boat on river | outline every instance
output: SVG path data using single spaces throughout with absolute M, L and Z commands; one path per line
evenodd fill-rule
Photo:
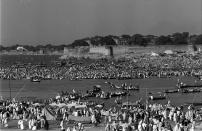
M 176 83 L 177 88 L 183 89 L 184 88 L 197 88 L 202 87 L 202 84 L 196 84 L 198 83 L 192 84 L 188 84 L 178 81 L 177 85 Z
M 148 99 L 150 100 L 154 100 L 152 101 L 157 100 L 162 100 L 166 99 L 166 95 L 164 94 L 153 94 L 155 95 L 150 95 Z
M 189 102 L 185 104 L 189 105 L 198 106 L 202 106 L 202 102 Z
M 166 93 L 168 94 L 169 93 L 177 93 L 181 90 L 179 89 L 167 89 L 163 92 Z
M 110 96 L 112 97 L 125 96 L 128 94 L 127 92 L 123 91 L 119 91 L 115 92 L 111 92 Z
M 31 77 L 30 80 L 32 82 L 41 82 L 41 78 L 39 77 Z
M 182 93 L 197 93 L 201 92 L 201 89 L 195 88 L 196 89 L 191 88 L 189 89 L 184 89 L 183 88 Z
M 139 91 L 139 86 L 137 86 L 139 85 L 135 86 L 129 85 L 131 86 L 123 87 L 123 90 L 132 90 Z

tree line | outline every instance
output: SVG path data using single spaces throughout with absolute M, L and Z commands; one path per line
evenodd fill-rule
M 64 47 L 73 48 L 83 46 L 109 46 L 107 45 L 113 46 L 120 45 L 133 46 L 137 45 L 139 46 L 158 45 L 185 45 L 190 43 L 195 45 L 202 44 L 202 34 L 198 35 L 190 35 L 189 32 L 181 32 L 183 33 L 176 32 L 178 33 L 174 33 L 171 35 L 163 35 L 159 36 L 151 35 L 146 35 L 138 34 L 130 35 L 124 34 L 120 36 L 106 35 L 108 36 L 96 36 L 89 38 L 90 37 L 77 40 L 74 41 L 70 44 L 64 45 L 66 44 L 58 45 L 54 45 L 50 44 L 44 45 L 39 45 L 35 46 L 29 45 L 14 45 L 7 47 L 0 45 L 0 50 L 7 50 L 5 51 L 16 50 L 17 46 L 22 46 L 26 49 L 34 52 L 38 51 L 42 49 L 44 50 L 55 51 L 60 51 L 64 49 Z

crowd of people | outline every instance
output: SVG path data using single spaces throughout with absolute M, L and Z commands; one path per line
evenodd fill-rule
M 52 98 L 42 103 L 38 103 L 27 101 L 21 102 L 13 100 L 14 101 L 1 101 L 0 116 L 1 123 L 4 128 L 9 128 L 9 121 L 17 120 L 16 127 L 22 130 L 28 129 L 33 130 L 43 129 L 48 130 L 49 128 L 49 121 L 52 120 L 57 124 L 55 128 L 57 129 L 59 128 L 63 131 L 81 131 L 85 130 L 87 125 L 83 123 L 91 124 L 95 128 L 99 126 L 103 127 L 103 130 L 108 131 L 194 131 L 197 122 L 200 122 L 202 119 L 202 109 L 197 109 L 191 105 L 187 107 L 183 106 L 173 106 L 170 101 L 166 104 L 149 103 L 147 100 L 145 104 L 141 99 L 134 103 L 130 102 L 122 102 L 122 98 L 118 98 L 115 100 L 116 106 L 106 108 L 104 105 L 91 106 L 87 106 L 87 102 L 75 101 L 70 101 L 64 98 L 66 96 L 57 96 L 54 98 Z M 52 116 L 49 115 L 52 114 Z
M 25 125 L 28 125 L 28 129 L 32 130 L 43 129 L 49 129 L 49 124 L 46 118 L 43 114 L 42 109 L 44 109 L 40 106 L 34 106 L 33 103 L 27 102 L 8 101 L 2 101 L 1 104 L 0 113 L 0 117 L 1 123 L 4 127 L 8 128 L 9 126 L 9 124 L 8 124 L 10 120 L 18 120 L 16 127 L 23 130 L 27 128 L 26 127 Z M 25 124 L 26 123 L 28 124 Z
M 122 115 L 117 116 L 114 121 L 108 115 L 108 120 L 105 129 L 107 131 L 116 131 L 120 130 L 125 131 L 176 131 L 191 131 L 195 129 L 195 121 L 197 120 L 201 120 L 201 116 L 198 111 L 194 110 L 194 108 L 190 106 L 189 106 L 187 111 L 184 110 L 183 107 L 174 107 L 170 105 L 170 102 L 166 105 L 157 104 L 153 104 L 147 105 L 149 106 L 144 109 L 139 107 L 130 107 L 130 109 L 127 113 L 127 111 L 123 112 L 123 111 L 119 113 Z
M 103 105 L 92 103 L 89 104 L 89 101 L 84 102 L 80 102 L 80 100 L 72 102 L 73 97 L 69 97 L 64 93 L 63 95 L 59 95 L 54 98 L 49 99 L 41 103 L 35 103 L 32 101 L 10 101 L 2 100 L 0 103 L 0 121 L 4 128 L 9 128 L 9 122 L 13 120 L 18 120 L 16 127 L 23 130 L 26 129 L 34 130 L 43 129 L 48 130 L 50 120 L 53 120 L 61 130 L 74 131 L 81 131 L 85 130 L 85 125 L 80 121 L 82 120 L 97 127 L 98 126 L 103 126 L 105 131 L 194 131 L 197 122 L 202 120 L 201 109 L 197 110 L 192 106 L 189 106 L 187 110 L 184 106 L 175 107 L 169 101 L 166 105 L 158 104 L 154 104 L 146 102 L 146 104 L 141 101 L 137 101 L 136 103 L 128 104 L 130 103 L 124 104 L 121 99 L 115 101 L 116 106 L 107 108 Z M 26 79 L 30 79 L 34 77 L 45 80 L 48 79 L 68 79 L 72 80 L 87 79 L 124 79 L 139 78 L 160 77 L 183 76 L 202 76 L 202 61 L 199 57 L 186 55 L 175 55 L 157 56 L 153 57 L 146 55 L 136 58 L 104 59 L 90 60 L 90 62 L 84 58 L 83 62 L 78 62 L 81 60 L 76 58 L 73 61 L 69 59 L 60 65 L 38 65 L 26 64 L 20 65 L 0 66 L 0 79 L 10 79 L 15 80 Z M 71 124 L 71 120 L 73 120 L 74 124 Z M 80 108 L 76 108 L 77 105 Z
M 157 56 L 153 57 L 146 55 L 137 58 L 133 58 L 125 59 L 127 58 L 113 59 L 102 59 L 92 60 L 88 62 L 85 57 L 82 64 L 78 62 L 81 61 L 81 58 L 75 58 L 73 63 L 69 58 L 62 65 L 58 66 L 54 65 L 55 64 L 49 65 L 39 65 L 25 64 L 20 66 L 16 65 L 6 66 L 0 66 L 0 79 L 29 79 L 33 77 L 37 77 L 41 79 L 68 79 L 72 80 L 85 79 L 125 79 L 138 78 L 159 77 L 183 76 L 198 76 L 202 75 L 202 71 L 201 69 L 202 65 L 202 61 L 199 57 L 186 55 L 180 55 L 173 56 L 169 55 L 165 56 Z

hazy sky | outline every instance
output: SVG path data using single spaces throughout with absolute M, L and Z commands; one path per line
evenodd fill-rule
M 114 35 L 142 33 L 143 34 L 170 34 L 174 32 L 179 32 L 188 31 L 192 33 L 201 33 L 201 22 L 202 18 L 201 4 L 201 0 L 1 0 L 1 42 L 3 45 L 22 44 L 70 44 L 76 39 L 98 35 L 107 35 L 111 34 Z

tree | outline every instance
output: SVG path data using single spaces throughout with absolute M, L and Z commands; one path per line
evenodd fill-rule
M 161 35 L 163 36 L 158 36 L 160 37 L 156 38 L 155 43 L 156 45 L 160 45 L 171 44 L 172 43 L 172 39 L 168 36 L 167 36 Z
M 132 36 L 130 42 L 129 40 L 129 45 L 135 45 L 146 46 L 148 44 L 148 40 L 142 35 L 140 34 L 136 34 Z
M 197 44 L 195 45 L 200 44 L 202 44 L 202 35 L 198 35 L 198 37 L 197 35 L 193 41 L 193 44 Z
M 179 45 L 184 44 L 188 44 L 189 33 L 188 32 L 185 32 L 181 33 L 175 33 L 172 35 L 173 39 L 173 43 Z
M 116 45 L 116 43 L 112 37 L 113 36 L 106 36 L 102 38 L 101 37 L 101 41 L 100 39 L 102 45 Z
M 6 49 L 3 45 L 0 45 L 0 51 L 2 51 Z
M 89 46 L 89 44 L 84 40 L 75 40 L 71 45 L 72 47 L 85 46 Z
M 129 35 L 123 34 L 121 37 L 125 39 L 131 39 L 131 36 Z

